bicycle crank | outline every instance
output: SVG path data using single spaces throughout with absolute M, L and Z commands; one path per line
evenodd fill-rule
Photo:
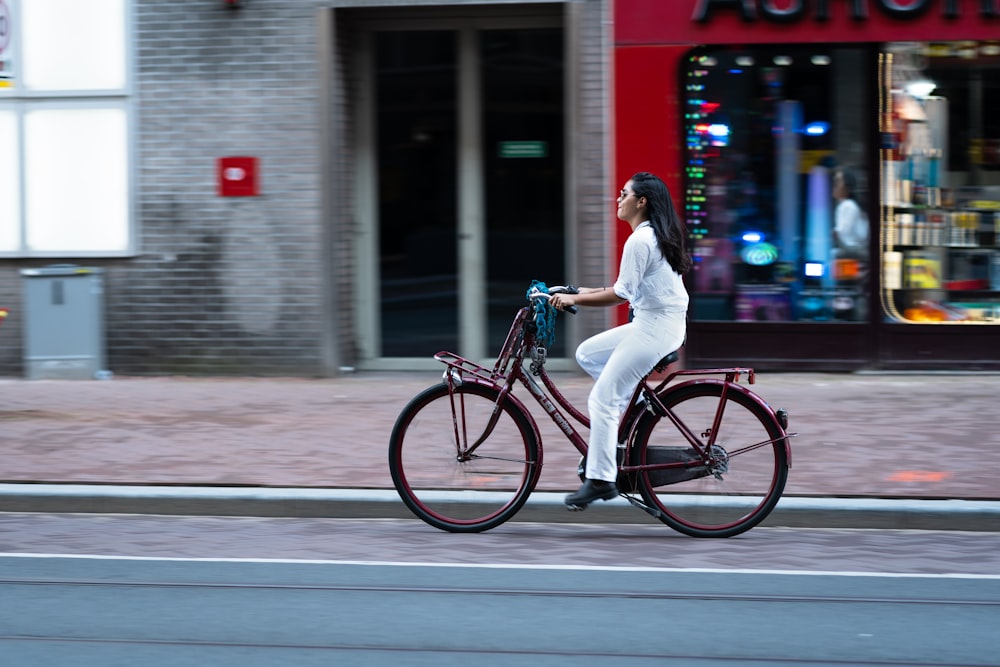
M 627 494 L 619 494 L 626 499 L 629 503 L 656 518 L 660 520 L 662 516 L 662 512 L 659 510 L 646 504 L 642 501 L 635 497 Z

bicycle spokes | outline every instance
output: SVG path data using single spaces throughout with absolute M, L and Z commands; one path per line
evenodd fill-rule
M 512 401 L 499 401 L 500 392 L 497 388 L 471 383 L 450 387 L 444 383 L 423 392 L 406 407 L 397 422 L 390 441 L 390 471 L 400 496 L 417 516 L 442 529 L 456 531 L 483 531 L 508 519 L 520 508 L 537 479 L 539 467 L 538 446 L 531 423 Z

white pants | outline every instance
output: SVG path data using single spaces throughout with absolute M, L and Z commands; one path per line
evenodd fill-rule
M 656 362 L 683 344 L 686 323 L 684 312 L 636 311 L 631 322 L 600 333 L 582 342 L 576 352 L 576 361 L 596 382 L 588 397 L 588 407 L 591 424 L 585 475 L 589 479 L 615 481 L 617 476 L 617 436 L 621 415 L 640 379 L 650 372 Z

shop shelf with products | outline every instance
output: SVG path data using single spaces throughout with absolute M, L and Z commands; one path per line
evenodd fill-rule
M 884 312 L 891 321 L 910 322 L 1000 323 L 1000 187 L 961 161 L 949 161 L 949 99 L 927 93 L 934 88 L 926 73 L 928 52 L 904 45 L 884 60 L 889 68 L 882 70 L 883 99 L 881 162 L 881 290 Z M 915 84 L 928 84 L 921 93 Z
M 942 189 L 940 204 L 932 207 L 923 202 L 893 202 L 885 222 L 884 239 L 883 286 L 895 310 L 904 321 L 1000 322 L 1000 186 Z

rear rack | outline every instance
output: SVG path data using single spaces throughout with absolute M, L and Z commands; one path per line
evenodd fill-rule
M 753 368 L 739 367 L 732 367 L 728 368 L 689 369 L 676 371 L 670 374 L 667 379 L 669 380 L 676 376 L 685 375 L 725 375 L 728 382 L 740 382 L 740 376 L 746 374 L 748 384 L 755 384 L 755 372 Z
M 679 376 L 687 376 L 724 375 L 727 383 L 739 383 L 742 375 L 746 375 L 748 384 L 755 384 L 755 372 L 753 368 L 737 367 L 731 367 L 729 368 L 693 369 L 678 370 L 671 373 L 661 380 L 654 386 L 654 391 L 658 392 L 663 388 L 670 384 L 673 380 Z

